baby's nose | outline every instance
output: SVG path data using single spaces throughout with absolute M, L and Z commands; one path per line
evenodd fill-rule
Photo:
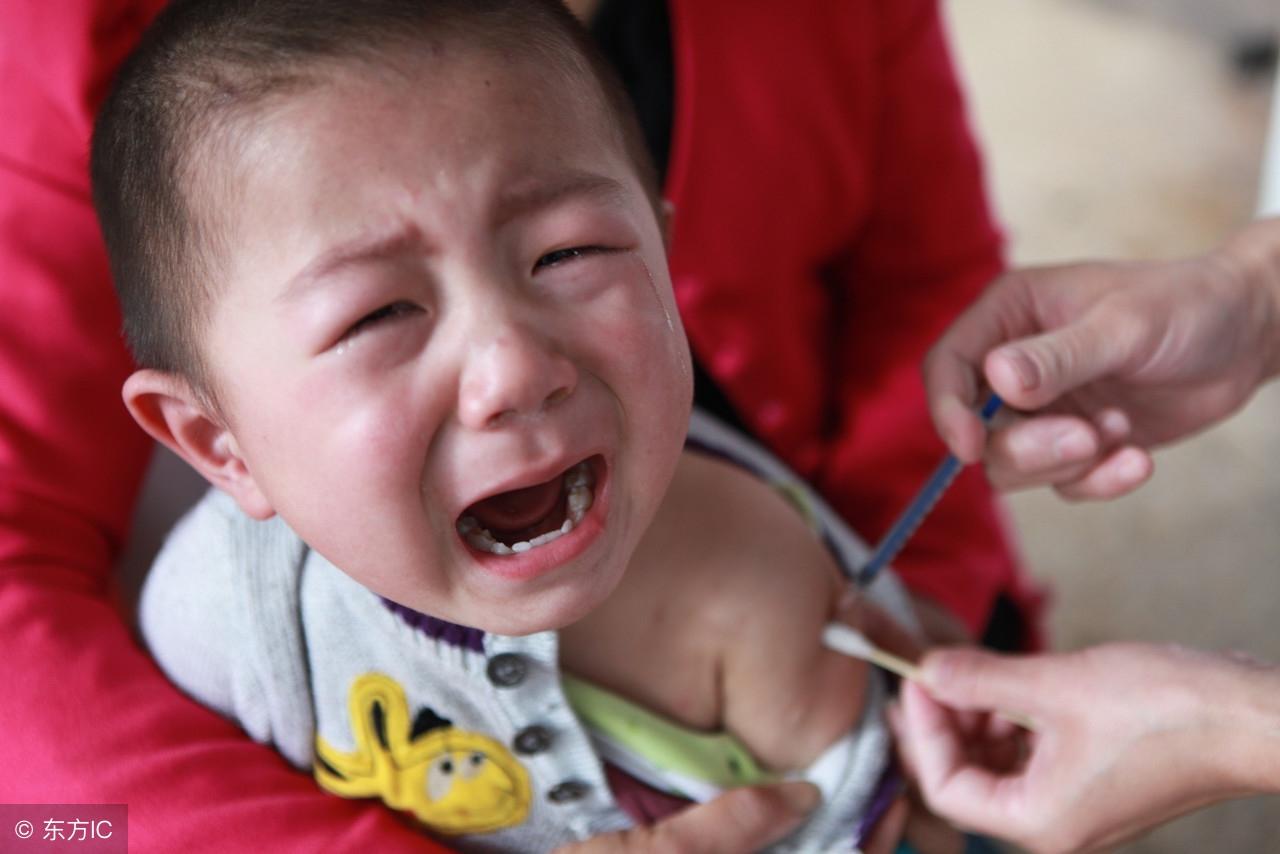
M 510 324 L 497 331 L 488 339 L 472 348 L 462 374 L 459 392 L 459 416 L 463 424 L 473 429 L 493 427 L 512 417 L 542 413 L 574 393 L 578 377 L 574 363 L 545 338 L 516 324 Z

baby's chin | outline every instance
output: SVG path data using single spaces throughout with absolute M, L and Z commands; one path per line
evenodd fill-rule
M 439 607 L 440 603 L 400 601 L 398 597 L 388 597 L 411 609 L 451 623 L 478 629 L 487 633 L 508 636 L 524 636 L 546 631 L 563 629 L 584 618 L 603 603 L 618 585 L 616 581 L 611 584 L 600 583 L 592 585 L 592 589 L 563 589 L 539 592 L 529 595 L 496 600 L 486 596 L 448 608 Z
M 473 624 L 487 632 L 509 636 L 522 636 L 550 630 L 561 630 L 585 618 L 605 601 L 617 584 L 589 594 L 579 591 L 571 594 L 567 591 L 555 596 L 537 597 L 538 601 L 532 601 L 506 608 L 495 618 L 488 618 Z

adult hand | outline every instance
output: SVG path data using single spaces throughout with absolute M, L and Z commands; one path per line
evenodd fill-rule
M 970 650 L 934 650 L 920 662 L 928 691 L 912 683 L 903 684 L 901 704 L 891 716 L 903 758 L 931 809 L 961 826 L 1008 839 L 1035 852 L 1076 852 L 1117 844 L 1173 817 L 1215 801 L 1258 791 L 1280 791 L 1280 670 L 1237 656 L 1214 655 L 1172 646 L 1112 644 L 1070 654 L 1006 657 Z M 1024 714 L 1036 724 L 1036 732 L 1021 730 L 993 710 Z
M 688 854 L 757 850 L 779 840 L 796 828 L 819 803 L 821 794 L 811 783 L 793 782 L 769 786 L 744 788 L 732 790 L 705 804 L 692 806 L 654 824 L 600 836 L 560 849 L 558 854 L 640 854 L 644 852 L 678 852 Z
M 712 854 L 758 850 L 778 841 L 797 828 L 821 800 L 817 787 L 805 782 L 788 782 L 774 785 L 734 789 L 707 803 L 689 807 L 655 824 L 603 835 L 560 849 L 558 854 L 665 854 Z M 895 805 L 877 830 L 873 844 L 866 850 L 884 854 L 892 851 L 905 818 L 905 805 Z
M 997 281 L 938 341 L 925 362 L 925 379 L 934 423 L 951 450 L 966 463 L 985 458 L 992 482 L 1004 489 L 1051 483 L 1068 498 L 1110 498 L 1137 488 L 1152 472 L 1149 449 L 1207 427 L 1239 408 L 1262 380 L 1280 371 L 1280 220 L 1259 221 L 1213 253 L 1190 260 L 1148 263 L 1088 263 L 1011 272 Z M 998 426 L 988 438 L 974 412 L 983 378 L 1013 409 L 1037 412 Z

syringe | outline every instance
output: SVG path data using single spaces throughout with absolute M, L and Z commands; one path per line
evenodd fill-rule
M 857 573 L 854 580 L 860 586 L 864 587 L 872 581 L 880 571 L 894 559 L 960 472 L 963 464 L 952 454 L 948 453 L 915 497 L 905 509 L 877 545 L 868 560 Z M 988 397 L 979 413 L 984 425 L 989 424 L 992 418 L 1002 405 L 1001 399 L 994 393 Z

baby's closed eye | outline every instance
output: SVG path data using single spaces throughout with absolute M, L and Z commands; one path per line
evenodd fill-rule
M 378 325 L 423 312 L 420 306 L 403 300 L 399 300 L 394 302 L 384 305 L 365 315 L 347 329 L 344 333 L 341 340 L 347 340 Z
M 558 265 L 568 261 L 576 260 L 594 255 L 613 253 L 620 250 L 609 247 L 597 245 L 587 245 L 562 248 L 547 253 L 541 256 L 534 265 L 534 271 Z

